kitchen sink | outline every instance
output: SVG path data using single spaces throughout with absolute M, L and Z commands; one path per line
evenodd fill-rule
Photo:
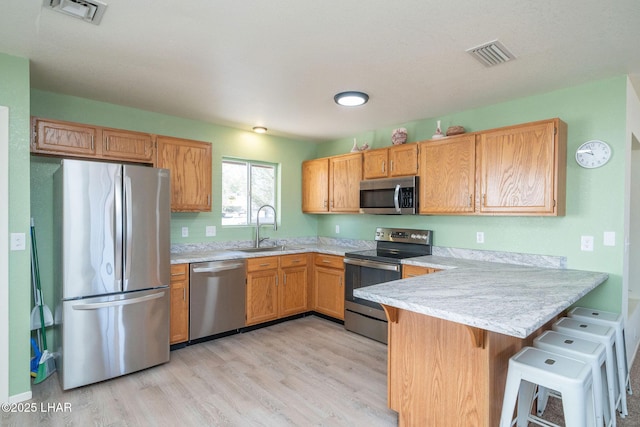
M 285 245 L 279 245 L 281 246 L 262 247 L 254 248 L 256 247 L 248 248 L 236 249 L 237 251 L 250 253 L 257 252 L 278 252 L 294 250 L 300 250 L 303 248 Z

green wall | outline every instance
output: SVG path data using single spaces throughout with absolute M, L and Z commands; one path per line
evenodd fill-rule
M 409 141 L 429 140 L 436 127 L 436 120 L 440 120 L 443 130 L 452 125 L 463 125 L 468 132 L 557 117 L 566 122 L 568 127 L 567 172 L 567 212 L 565 217 L 416 216 L 400 216 L 325 215 L 318 218 L 318 232 L 319 236 L 371 239 L 376 226 L 396 226 L 434 229 L 434 243 L 439 246 L 566 256 L 569 268 L 609 272 L 610 279 L 580 303 L 620 313 L 622 296 L 624 224 L 624 186 L 626 123 L 626 76 L 614 78 L 436 118 L 401 124 L 408 129 Z M 392 126 L 319 145 L 318 157 L 347 153 L 353 145 L 353 137 L 357 137 L 359 146 L 367 142 L 373 149 L 390 145 L 391 130 L 401 125 Z M 611 145 L 613 152 L 612 160 L 602 168 L 591 170 L 581 169 L 574 160 L 575 150 L 579 144 L 590 139 L 602 139 Z M 594 235 L 594 252 L 585 252 L 580 250 L 580 235 Z M 616 247 L 603 246 L 603 231 L 614 231 L 616 235 Z M 485 232 L 485 244 L 476 244 L 476 231 Z M 335 233 L 336 225 L 340 225 L 340 234 Z
M 0 53 L 0 104 L 9 107 L 9 233 L 25 233 L 27 237 L 27 249 L 29 246 L 29 220 L 30 216 L 29 183 L 29 65 L 28 60 L 7 55 Z M 30 392 L 29 364 L 30 356 L 29 332 L 30 328 L 29 315 L 31 310 L 30 251 L 9 251 L 9 344 L 10 348 L 9 361 L 9 395 L 13 396 Z

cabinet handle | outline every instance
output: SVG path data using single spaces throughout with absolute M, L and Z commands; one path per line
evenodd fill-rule
M 91 135 L 91 149 L 93 152 L 94 148 L 94 137 L 95 136 Z
M 211 197 L 209 193 L 207 196 L 207 205 L 210 206 L 211 204 Z
M 286 280 L 287 276 L 285 272 L 283 275 L 283 285 L 286 285 Z
M 390 171 L 393 172 L 394 170 L 394 162 L 392 159 L 390 162 Z
M 483 199 L 483 206 L 487 207 L 486 206 L 486 193 L 483 193 L 482 197 Z
M 183 301 L 186 301 L 186 288 L 183 288 Z
M 258 265 L 261 267 L 265 267 L 270 265 L 270 263 L 262 263 Z
M 387 162 L 383 161 L 382 162 L 382 168 L 381 172 L 384 173 L 385 173 L 385 163 Z
M 277 288 L 278 284 L 278 277 L 276 274 L 275 281 L 275 285 Z
M 326 208 L 327 206 L 327 200 L 324 200 L 323 203 L 323 207 Z
M 185 274 L 181 272 L 179 273 L 171 273 L 171 276 L 174 277 L 178 276 L 182 276 Z
M 472 207 L 472 196 L 470 193 L 469 198 L 469 202 L 468 207 Z
M 331 260 L 323 259 L 322 262 L 325 263 L 331 263 Z

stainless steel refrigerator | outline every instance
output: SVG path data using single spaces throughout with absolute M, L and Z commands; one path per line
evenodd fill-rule
M 56 363 L 62 387 L 66 390 L 133 372 L 169 361 L 170 198 L 169 170 L 140 166 L 64 159 L 54 175 L 54 240 L 57 247 L 55 290 L 57 303 L 54 336 Z

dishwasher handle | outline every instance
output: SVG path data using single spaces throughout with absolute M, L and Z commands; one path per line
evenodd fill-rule
M 225 264 L 218 266 L 198 267 L 194 266 L 192 269 L 192 273 L 216 273 L 245 267 L 243 263 L 234 263 L 232 264 Z

